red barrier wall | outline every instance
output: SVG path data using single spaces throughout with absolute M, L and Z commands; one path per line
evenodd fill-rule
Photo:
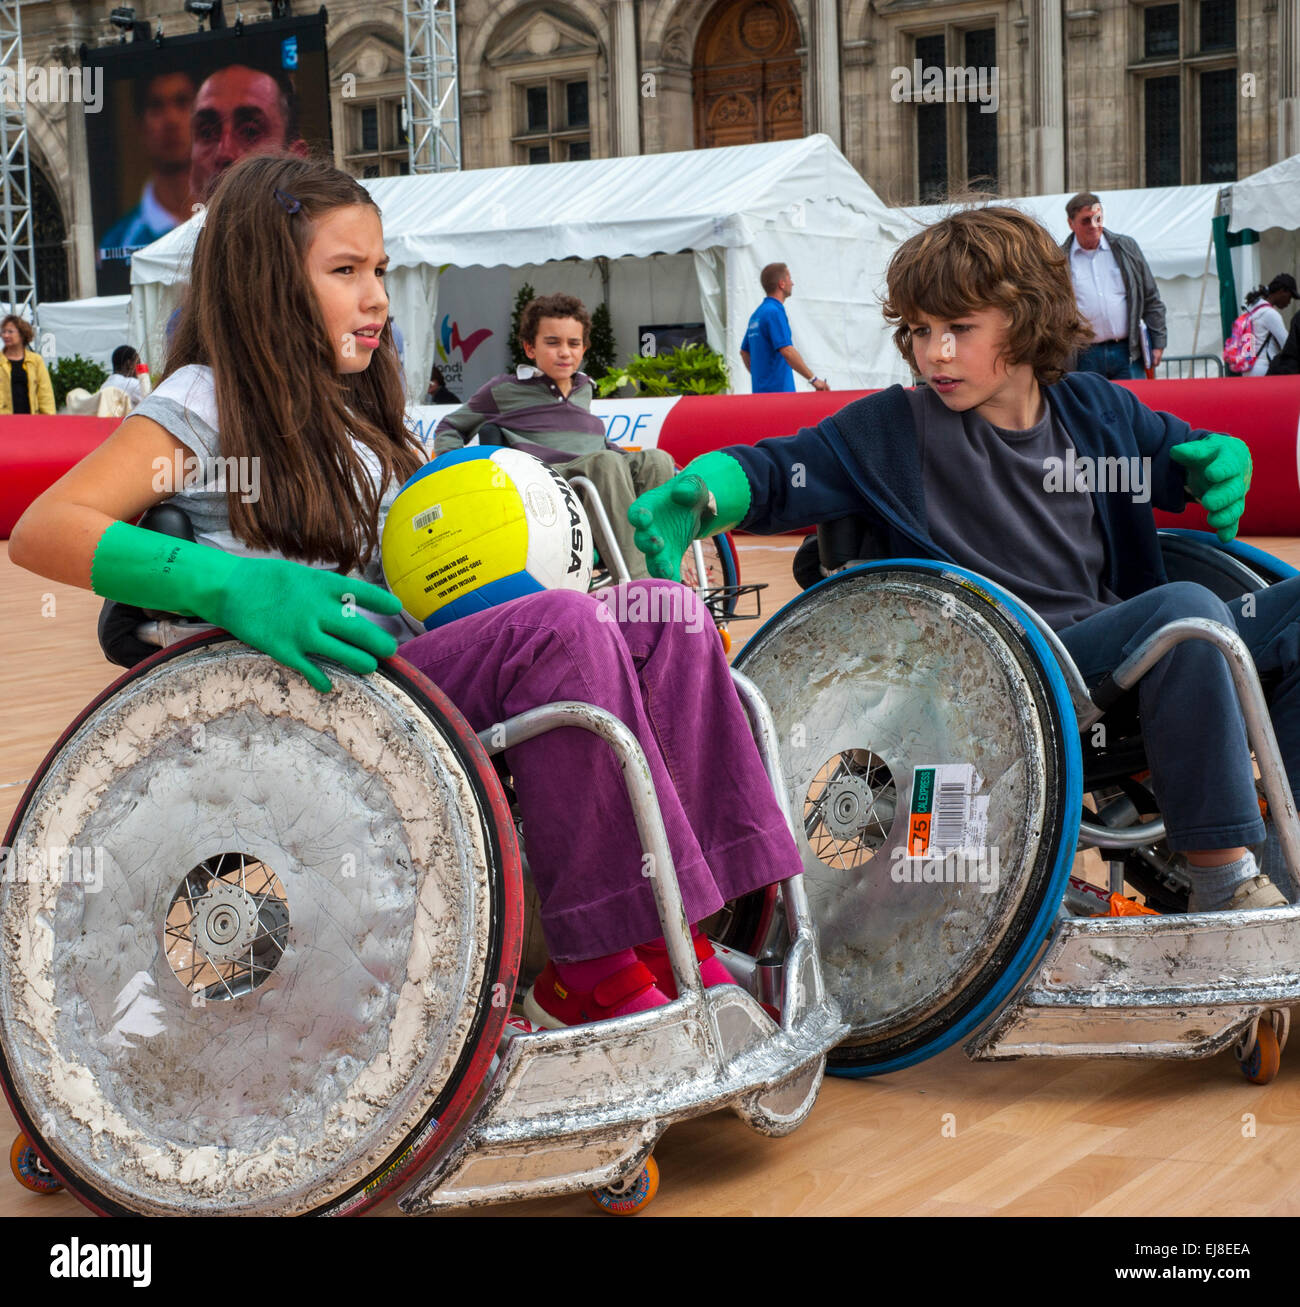
M 1300 535 L 1300 378 L 1279 378 L 1121 382 L 1149 406 L 1169 411 L 1201 429 L 1224 431 L 1248 441 L 1254 460 L 1254 476 L 1240 532 L 1259 535 Z M 657 442 L 681 464 L 714 448 L 790 434 L 821 419 L 871 391 L 837 391 L 784 394 L 682 397 L 664 416 Z M 0 538 L 7 538 L 14 523 L 32 500 L 116 428 L 118 419 L 25 416 L 0 418 Z M 1180 515 L 1156 514 L 1160 524 L 1204 527 L 1203 512 L 1193 505 Z
M 1300 535 L 1300 377 L 1248 378 L 1122 382 L 1148 407 L 1170 412 L 1197 428 L 1234 434 L 1250 444 L 1254 465 L 1252 484 L 1240 530 L 1243 535 Z M 810 426 L 870 391 L 835 391 L 772 395 L 687 397 L 676 403 L 666 417 L 658 441 L 680 464 L 707 451 L 731 444 L 753 444 L 764 438 L 791 434 L 803 426 Z M 1204 513 L 1193 503 L 1181 514 L 1156 513 L 1159 524 L 1205 529 Z
M 40 416 L 2 416 L 0 420 L 0 539 L 7 539 L 15 523 L 32 501 L 88 453 L 102 443 L 121 422 L 119 418 Z

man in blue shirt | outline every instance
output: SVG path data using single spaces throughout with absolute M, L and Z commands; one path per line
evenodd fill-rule
M 816 377 L 804 362 L 793 344 L 784 302 L 793 294 L 793 281 L 787 265 L 775 262 L 766 266 L 760 274 L 760 280 L 767 297 L 751 316 L 740 351 L 746 370 L 752 375 L 752 393 L 792 392 L 795 388 L 792 374 L 796 370 L 809 381 L 816 390 L 829 390 L 826 380 Z

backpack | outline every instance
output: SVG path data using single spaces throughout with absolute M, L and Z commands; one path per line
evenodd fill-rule
M 1253 315 L 1261 305 L 1257 304 L 1245 311 L 1234 321 L 1230 334 L 1223 348 L 1223 359 L 1228 369 L 1235 374 L 1242 375 L 1250 371 L 1256 361 L 1260 344 L 1254 332 Z

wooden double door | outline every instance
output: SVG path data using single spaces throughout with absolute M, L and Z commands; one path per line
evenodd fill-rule
M 696 146 L 702 148 L 798 138 L 804 134 L 801 60 L 796 51 L 800 43 L 797 21 L 786 0 L 719 0 L 706 20 L 697 39 L 693 72 Z

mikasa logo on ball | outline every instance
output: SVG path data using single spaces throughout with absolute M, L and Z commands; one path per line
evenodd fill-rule
M 527 487 L 524 494 L 525 501 L 529 510 L 543 527 L 550 527 L 556 520 L 558 511 L 552 495 L 542 485 L 532 484 Z
M 568 511 L 571 536 L 571 556 L 567 574 L 579 573 L 583 568 L 586 555 L 585 524 L 584 516 L 580 510 L 574 492 L 565 479 L 549 465 L 547 470 L 561 493 Z

